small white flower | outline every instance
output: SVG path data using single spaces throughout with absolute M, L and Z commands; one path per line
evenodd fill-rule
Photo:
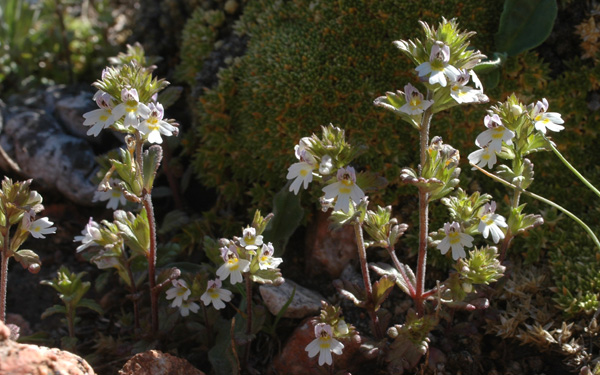
M 487 148 L 495 152 L 500 152 L 504 141 L 508 145 L 512 145 L 512 139 L 515 135 L 515 133 L 504 126 L 500 118 L 497 114 L 493 114 L 492 116 L 486 115 L 484 119 L 484 124 L 488 129 L 479 135 L 476 139 L 476 146 L 483 147 L 487 145 Z
M 217 279 L 208 281 L 207 289 L 200 298 L 206 307 L 207 306 L 212 303 L 214 308 L 218 310 L 222 309 L 226 306 L 224 302 L 229 302 L 232 298 L 232 292 L 226 289 L 221 288 L 222 284 L 221 280 L 218 277 Z
M 120 180 L 110 178 L 109 182 L 111 189 L 104 191 L 95 191 L 92 201 L 94 202 L 101 201 L 108 201 L 106 208 L 116 210 L 119 206 L 124 206 L 127 201 L 123 193 L 118 185 Z
M 489 101 L 489 98 L 483 93 L 483 89 L 480 81 L 474 71 L 467 72 L 466 70 L 460 69 L 460 74 L 455 81 L 452 81 L 451 86 L 450 95 L 456 102 L 461 104 L 474 103 L 484 103 Z M 467 86 L 469 79 L 473 81 L 475 88 Z
M 47 237 L 43 236 L 47 234 L 52 234 L 56 233 L 57 227 L 52 227 L 53 223 L 46 217 L 31 221 L 31 218 L 35 216 L 35 212 L 25 212 L 23 219 L 23 228 L 29 232 L 34 238 L 43 239 Z
M 288 169 L 288 173 L 286 177 L 289 180 L 294 180 L 290 186 L 289 191 L 297 195 L 302 185 L 306 190 L 310 182 L 312 182 L 314 166 L 306 162 L 298 162 L 291 165 Z
M 538 101 L 532 109 L 531 113 L 531 117 L 534 123 L 535 128 L 544 134 L 549 130 L 554 132 L 558 132 L 564 129 L 564 126 L 560 125 L 564 123 L 564 121 L 559 113 L 555 112 L 546 112 L 548 109 L 548 104 L 547 100 L 543 97 L 542 101 Z
M 334 210 L 341 210 L 346 213 L 349 211 L 350 199 L 357 204 L 365 195 L 361 188 L 356 183 L 356 174 L 354 168 L 349 166 L 350 167 L 338 169 L 337 176 L 337 181 L 324 187 L 322 190 L 325 194 L 324 199 L 326 200 L 334 198 L 337 198 L 335 203 Z
M 451 247 L 452 250 L 452 256 L 454 260 L 467 257 L 464 248 L 472 246 L 473 237 L 465 233 L 462 233 L 458 222 L 444 223 L 444 231 L 446 235 L 442 241 L 436 246 L 440 250 L 442 254 L 446 254 Z
M 78 253 L 91 246 L 97 245 L 96 241 L 101 240 L 100 228 L 99 224 L 90 217 L 90 219 L 81 233 L 83 235 L 74 237 L 74 242 L 81 242 L 82 244 L 77 247 L 76 252 Z
M 256 250 L 259 246 L 263 245 L 263 235 L 256 235 L 256 229 L 253 227 L 248 227 L 243 230 L 243 236 L 239 244 L 247 250 Z
M 448 77 L 451 81 L 455 81 L 460 74 L 459 70 L 455 67 L 449 64 L 450 58 L 450 48 L 442 42 L 438 41 L 432 47 L 429 61 L 420 64 L 416 69 L 420 79 L 429 76 L 428 81 L 431 85 L 438 83 L 441 87 L 446 87 Z
M 273 257 L 274 253 L 274 249 L 272 243 L 270 242 L 267 244 L 263 244 L 260 252 L 258 255 L 258 259 L 259 269 L 263 270 L 270 269 L 274 269 L 278 267 L 282 262 L 282 258 Z
M 317 323 L 314 330 L 316 338 L 307 345 L 305 349 L 308 353 L 309 359 L 319 354 L 318 363 L 321 367 L 325 362 L 329 365 L 333 363 L 331 352 L 341 356 L 344 345 L 332 337 L 332 329 L 330 325 L 323 323 Z
M 248 272 L 250 263 L 247 259 L 239 259 L 237 252 L 236 246 L 232 244 L 227 248 L 222 248 L 222 257 L 224 261 L 224 264 L 220 266 L 216 273 L 218 277 L 222 280 L 224 280 L 228 277 L 230 277 L 230 282 L 232 285 L 243 281 L 242 272 Z
M 424 100 L 424 96 L 413 86 L 410 83 L 404 86 L 404 92 L 406 103 L 401 107 L 398 110 L 409 115 L 420 115 L 431 106 L 434 102 L 431 100 Z
M 496 208 L 496 204 L 493 200 L 491 203 L 486 203 L 483 208 L 481 214 L 480 218 L 480 222 L 478 226 L 478 231 L 482 234 L 484 238 L 488 238 L 489 234 L 491 233 L 494 243 L 498 243 L 500 240 L 505 238 L 505 234 L 499 227 L 507 228 L 508 226 L 504 217 L 500 215 L 495 213 Z
M 139 123 L 138 117 L 147 118 L 150 113 L 150 109 L 144 104 L 139 102 L 139 96 L 137 90 L 133 88 L 130 89 L 124 88 L 121 93 L 121 97 L 122 103 L 118 104 L 112 111 L 113 115 L 115 116 L 115 120 L 118 120 L 125 116 L 124 122 L 123 122 L 126 127 L 132 126 L 133 127 L 138 127 Z
M 140 123 L 139 128 L 140 132 L 147 136 L 147 141 L 151 143 L 162 144 L 162 139 L 161 134 L 167 136 L 172 136 L 174 132 L 177 133 L 177 128 L 165 121 L 163 121 L 164 111 L 162 104 L 158 103 L 149 103 L 148 107 L 150 111 L 149 116 L 145 120 Z
M 321 162 L 319 166 L 319 173 L 324 176 L 331 174 L 333 169 L 333 165 L 332 158 L 328 155 L 323 155 L 322 159 L 321 157 Z
M 487 145 L 482 148 L 469 154 L 468 158 L 470 162 L 477 165 L 482 168 L 486 166 L 491 169 L 497 161 L 495 150 L 490 149 Z
M 188 286 L 186 282 L 183 280 L 176 279 L 172 281 L 172 287 L 166 291 L 166 298 L 170 300 L 173 299 L 171 307 L 181 307 L 183 302 L 187 300 L 191 294 L 191 291 Z
M 92 127 L 85 133 L 88 135 L 98 136 L 101 130 L 108 128 L 117 120 L 112 112 L 114 100 L 112 96 L 107 93 L 100 91 L 98 91 L 97 95 L 93 96 L 97 104 L 100 108 L 83 114 L 84 120 L 83 125 Z
M 179 311 L 180 313 L 183 317 L 187 317 L 189 315 L 190 311 L 194 313 L 197 313 L 200 307 L 199 305 L 192 301 L 183 301 L 179 307 Z

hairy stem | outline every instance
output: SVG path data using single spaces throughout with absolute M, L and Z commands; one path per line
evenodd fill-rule
M 8 271 L 8 265 L 9 259 L 8 252 L 9 242 L 10 224 L 7 223 L 6 234 L 3 240 L 3 247 L 0 253 L 1 258 L 0 271 L 0 321 L 5 323 L 6 313 L 6 299 L 7 293 Z
M 247 312 L 246 321 L 246 333 L 248 342 L 246 344 L 244 355 L 244 365 L 247 367 L 249 359 L 251 343 L 250 339 L 252 332 L 252 283 L 250 279 L 250 274 L 245 272 L 244 276 L 246 289 L 246 300 L 247 304 L 246 308 Z
M 371 282 L 368 267 L 366 249 L 365 247 L 362 226 L 360 222 L 357 221 L 353 223 L 358 251 L 359 259 L 365 290 L 366 298 L 369 308 L 368 312 L 372 320 L 374 333 L 377 338 L 383 337 L 376 312 L 372 310 L 373 294 Z
M 144 193 L 142 201 L 145 208 L 148 220 L 149 228 L 150 245 L 148 257 L 148 270 L 151 301 L 152 331 L 155 335 L 158 331 L 158 304 L 159 290 L 155 289 L 156 283 L 155 271 L 156 265 L 156 243 L 155 220 L 152 202 L 150 193 Z
M 417 282 L 415 295 L 414 299 L 418 315 L 422 316 L 424 312 L 424 300 L 423 296 L 425 283 L 427 248 L 428 222 L 428 217 L 429 195 L 424 188 L 419 188 L 419 244 L 416 282 Z M 420 128 L 420 158 L 419 175 L 422 175 L 422 169 L 426 162 L 429 139 L 429 133 L 430 123 L 432 115 L 431 108 L 424 112 Z M 434 93 L 428 90 L 427 96 L 428 100 L 432 99 Z

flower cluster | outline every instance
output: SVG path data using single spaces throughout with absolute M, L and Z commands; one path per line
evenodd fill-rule
M 564 129 L 564 121 L 559 113 L 553 112 L 548 112 L 549 104 L 545 98 L 525 108 L 513 95 L 507 101 L 496 107 L 492 107 L 489 114 L 484 117 L 484 125 L 488 129 L 478 135 L 475 142 L 479 149 L 471 153 L 468 158 L 471 163 L 480 167 L 486 167 L 492 169 L 497 162 L 499 156 L 505 159 L 513 159 L 515 155 L 525 155 L 532 151 L 538 149 L 543 138 L 549 130 L 553 132 L 558 132 Z M 536 134 L 538 131 L 542 135 Z
M 87 135 L 98 136 L 101 130 L 109 128 L 114 124 L 121 123 L 126 129 L 133 129 L 139 131 L 148 142 L 158 144 L 162 143 L 162 139 L 161 134 L 165 136 L 176 135 L 178 131 L 177 127 L 173 124 L 163 120 L 164 114 L 164 109 L 162 104 L 155 101 L 155 95 L 152 102 L 146 103 L 141 103 L 137 88 L 125 87 L 121 91 L 119 100 L 107 93 L 100 90 L 95 93 L 94 98 L 99 108 L 83 115 L 85 120 L 83 124 L 92 127 L 88 130 Z M 103 79 L 107 74 L 106 68 L 103 73 Z
M 352 203 L 356 205 L 365 197 L 365 193 L 357 181 L 357 175 L 355 169 L 348 164 L 353 156 L 351 147 L 345 142 L 343 131 L 331 125 L 327 128 L 323 127 L 323 135 L 321 139 L 315 135 L 301 139 L 299 144 L 295 146 L 295 154 L 298 161 L 288 168 L 287 179 L 292 181 L 288 190 L 297 195 L 301 186 L 307 189 L 314 177 L 325 184 L 321 191 L 325 194 L 320 198 L 324 211 L 332 206 L 335 211 L 341 210 L 346 213 L 350 210 Z M 414 102 L 416 106 L 423 105 L 416 103 L 420 100 L 416 98 Z M 412 93 L 418 97 L 418 93 Z

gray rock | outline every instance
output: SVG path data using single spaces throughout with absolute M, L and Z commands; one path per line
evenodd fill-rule
M 324 298 L 318 293 L 303 287 L 288 279 L 284 283 L 279 286 L 267 285 L 260 285 L 259 291 L 263 300 L 270 312 L 274 315 L 278 314 L 290 297 L 295 286 L 296 289 L 294 298 L 283 315 L 286 318 L 295 318 L 300 319 L 312 315 L 318 314 L 321 307 L 321 302 Z
M 0 136 L 0 143 L 6 151 L 20 167 L 24 175 L 33 179 L 44 187 L 57 190 L 69 199 L 79 204 L 90 205 L 96 188 L 89 178 L 94 171 L 96 164 L 94 154 L 86 141 L 64 133 L 62 129 L 55 119 L 40 110 L 24 110 L 18 112 L 8 119 Z
M 67 133 L 82 138 L 89 137 L 85 134 L 88 131 L 89 127 L 83 125 L 84 119 L 83 114 L 98 108 L 98 107 L 92 99 L 93 95 L 92 93 L 82 91 L 79 94 L 71 96 L 67 96 L 57 101 L 54 110 L 55 117 L 60 121 Z M 90 137 L 89 141 L 93 141 L 96 137 Z

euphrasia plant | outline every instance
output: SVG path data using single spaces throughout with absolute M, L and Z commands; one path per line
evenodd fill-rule
M 0 307 L 0 321 L 5 322 L 6 314 L 6 299 L 9 261 L 12 257 L 31 273 L 39 273 L 41 266 L 40 257 L 32 250 L 20 248 L 30 236 L 43 239 L 45 235 L 55 233 L 56 229 L 47 217 L 36 219 L 37 214 L 43 210 L 42 197 L 37 191 L 30 189 L 32 180 L 17 182 L 5 177 L 0 188 Z
M 144 257 L 149 267 L 147 272 L 151 304 L 152 331 L 155 335 L 159 328 L 158 311 L 159 294 L 164 285 L 178 276 L 180 271 L 174 269 L 159 284 L 156 273 L 157 251 L 155 218 L 151 195 L 155 177 L 162 159 L 162 136 L 178 135 L 178 125 L 174 120 L 164 119 L 164 108 L 157 96 L 169 83 L 152 76 L 154 68 L 145 56 L 141 46 L 128 47 L 128 54 L 122 54 L 109 60 L 113 65 L 103 70 L 101 79 L 92 85 L 99 90 L 93 96 L 99 108 L 84 114 L 84 125 L 89 126 L 88 135 L 98 136 L 101 131 L 109 129 L 125 134 L 125 147 L 120 149 L 118 157 L 110 158 L 110 169 L 105 173 L 99 186 L 100 199 L 109 199 L 109 207 L 115 208 L 126 201 L 134 203 L 138 208 L 135 213 L 118 210 L 114 212 L 114 222 L 95 223 L 92 218 L 77 240 L 82 243 L 76 251 L 90 249 L 92 261 L 100 268 L 116 268 L 120 277 L 131 291 L 134 308 L 136 326 L 140 326 L 137 303 L 139 299 L 139 279 L 135 279 L 130 266 L 135 257 Z
M 418 131 L 420 136 L 419 163 L 418 168 L 403 168 L 402 179 L 417 188 L 419 197 L 419 245 L 416 272 L 409 266 L 401 263 L 395 253 L 395 246 L 408 227 L 392 217 L 391 207 L 379 207 L 371 211 L 365 191 L 377 187 L 376 178 L 366 173 L 357 173 L 350 163 L 360 150 L 345 142 L 344 131 L 333 126 L 323 127 L 323 135 L 302 138 L 294 150 L 298 161 L 289 167 L 287 178 L 292 181 L 289 188 L 294 194 L 314 181 L 321 183 L 323 195 L 320 200 L 323 210 L 333 209 L 332 218 L 333 226 L 352 225 L 355 232 L 363 280 L 362 286 L 336 281 L 338 291 L 357 305 L 366 308 L 371 318 L 373 333 L 377 340 L 383 339 L 386 326 L 382 325 L 385 320 L 381 305 L 396 285 L 413 299 L 416 310 L 403 326 L 396 327 L 388 332 L 395 340 L 386 356 L 391 369 L 400 370 L 414 366 L 427 349 L 427 333 L 437 325 L 438 310 L 441 304 L 470 310 L 488 305 L 487 300 L 479 296 L 473 285 L 490 283 L 499 279 L 505 269 L 497 259 L 496 248 L 486 245 L 467 254 L 465 249 L 473 246 L 474 234 L 481 234 L 497 243 L 504 238 L 507 225 L 504 218 L 495 212 L 495 204 L 489 195 L 477 193 L 470 195 L 459 189 L 451 196 L 458 184 L 460 153 L 437 136 L 430 139 L 431 122 L 433 115 L 454 106 L 487 102 L 482 86 L 473 69 L 485 56 L 469 47 L 469 39 L 474 33 L 460 31 L 456 22 L 443 20 L 436 29 L 422 22 L 425 40 L 399 41 L 393 43 L 416 64 L 415 71 L 420 81 L 421 89 L 410 83 L 405 84 L 404 91 L 389 92 L 373 101 L 376 105 L 392 111 Z M 456 265 L 448 280 L 427 291 L 425 285 L 427 251 L 429 246 L 436 246 L 443 254 L 450 253 Z M 451 218 L 438 233 L 429 233 L 429 205 L 439 200 L 449 207 Z M 366 249 L 370 246 L 386 248 L 394 266 L 382 263 L 368 265 Z M 368 266 L 381 277 L 372 284 Z M 395 357 L 405 357 L 408 352 L 408 361 L 395 361 Z M 370 236 L 370 240 L 365 240 L 364 231 Z M 322 337 L 331 337 L 326 330 Z

